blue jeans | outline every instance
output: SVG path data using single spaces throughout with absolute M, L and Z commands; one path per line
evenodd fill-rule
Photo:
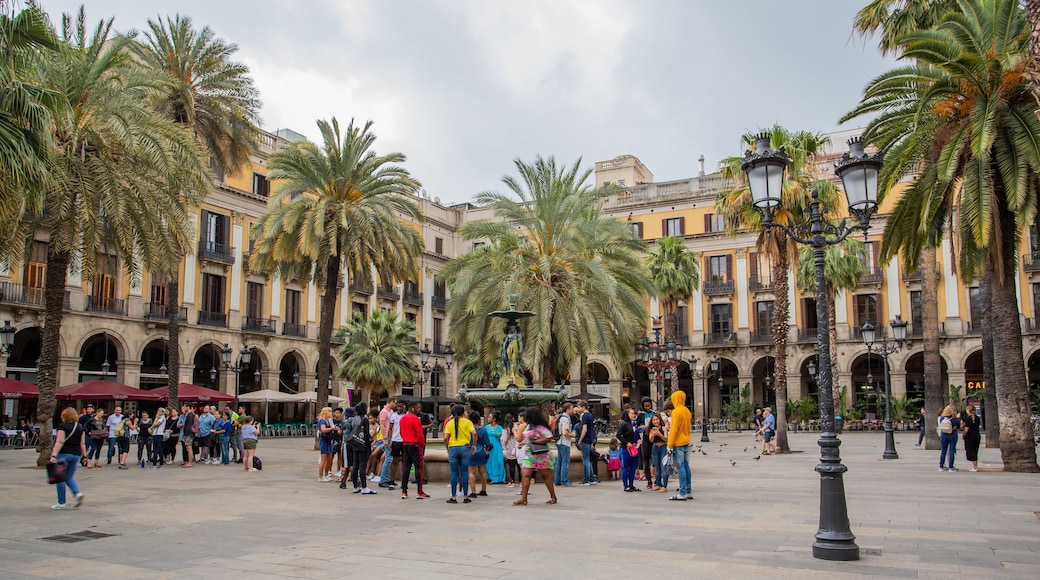
M 570 451 L 572 447 L 557 444 L 557 461 L 554 468 L 554 485 L 563 485 L 569 483 Z
M 924 439 L 926 434 L 925 431 L 925 427 L 923 423 L 922 424 L 919 429 L 919 435 L 917 443 L 918 447 L 922 443 Z
M 678 446 L 673 448 L 672 459 L 675 463 L 678 477 L 678 494 L 684 496 L 690 496 L 691 492 L 691 473 L 688 458 L 688 445 L 684 446 Z
M 61 483 L 56 484 L 57 504 L 66 504 L 66 488 L 70 489 L 74 495 L 80 494 L 80 489 L 77 483 L 74 479 L 74 475 L 80 461 L 80 457 L 72 454 L 58 454 L 56 458 L 57 463 L 64 464 L 66 471 L 66 481 Z
M 118 455 L 118 443 L 117 438 L 113 437 L 109 437 L 107 440 L 108 445 L 107 456 L 107 463 L 111 463 L 112 459 L 114 455 Z
M 391 445 L 384 445 L 384 461 L 381 469 L 380 480 L 380 484 L 387 484 L 391 483 L 391 467 L 393 459 L 391 452 Z
M 468 481 L 469 483 L 468 470 L 468 465 L 471 455 L 471 451 L 469 445 L 460 445 L 449 448 L 448 452 L 451 483 L 452 497 L 456 497 L 458 488 L 461 482 L 461 487 L 462 495 L 465 496 L 469 494 Z
M 163 435 L 152 435 L 152 451 L 151 460 L 152 464 L 157 466 L 164 464 L 164 454 L 163 450 L 164 444 L 164 439 Z
M 220 440 L 219 441 L 222 451 L 222 461 L 221 459 L 223 465 L 229 465 L 230 461 L 229 450 L 229 439 L 227 434 L 220 434 L 219 436 Z
M 651 452 L 652 462 L 655 475 L 654 478 L 654 485 L 663 488 L 667 487 L 667 479 L 668 481 L 667 471 L 662 464 L 664 457 L 666 457 L 667 449 L 666 445 L 654 445 Z
M 623 487 L 627 489 L 634 486 L 635 473 L 639 460 L 638 455 L 635 457 L 632 456 L 627 448 L 622 448 L 620 453 L 622 466 L 621 475 Z
M 956 433 L 944 434 L 940 434 L 941 452 L 939 466 L 941 469 L 944 465 L 948 456 L 949 458 L 948 468 L 953 468 L 956 451 L 957 437 Z
M 588 443 L 581 443 L 579 446 L 581 451 L 582 457 L 584 474 L 583 483 L 588 483 L 593 481 L 593 472 L 591 460 L 591 454 L 592 446 Z

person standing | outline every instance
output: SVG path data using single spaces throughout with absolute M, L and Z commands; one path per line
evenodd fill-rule
M 430 497 L 423 490 L 423 470 L 422 459 L 425 443 L 420 415 L 421 407 L 420 402 L 412 402 L 409 408 L 409 412 L 400 419 L 402 443 L 403 464 L 401 486 L 401 499 L 408 499 L 408 490 L 409 473 L 414 467 L 416 475 L 417 499 L 425 499 Z
M 969 471 L 974 472 L 978 472 L 978 453 L 981 441 L 980 425 L 980 419 L 977 413 L 976 408 L 973 404 L 969 404 L 967 408 L 967 415 L 962 422 L 963 436 L 966 458 L 972 465 Z
M 232 429 L 232 424 L 229 409 L 225 408 L 217 419 L 216 429 L 213 431 L 217 434 L 219 447 L 222 453 L 220 461 L 222 465 L 230 465 L 230 451 L 229 447 L 230 439 L 230 433 Z M 216 412 L 216 407 L 213 411 Z
M 592 414 L 588 410 L 588 406 L 587 402 L 583 400 L 577 404 L 577 408 L 580 415 L 580 424 L 576 428 L 578 435 L 578 444 L 582 454 L 584 476 L 581 485 L 588 486 L 596 483 L 593 472 L 591 456 L 593 445 L 596 439 L 596 434 Z
M 503 428 L 499 423 L 499 411 L 492 411 L 488 413 L 488 423 L 486 429 L 491 448 L 488 454 L 489 457 L 487 465 L 487 476 L 492 484 L 502 484 L 506 482 L 506 477 L 503 448 L 501 439 L 504 432 Z
M 121 406 L 116 406 L 113 413 L 109 416 L 105 423 L 105 427 L 108 432 L 107 443 L 108 443 L 107 458 L 106 464 L 110 466 L 113 456 L 118 454 L 118 437 L 117 432 L 125 428 L 124 419 Z
M 151 458 L 152 432 L 151 434 L 152 419 L 147 411 L 142 411 L 138 427 L 139 433 L 138 438 L 137 461 L 143 469 L 146 460 Z
M 753 423 L 755 431 L 755 442 L 760 441 L 759 435 L 760 435 L 764 417 L 761 408 L 755 408 L 753 420 Z
M 350 452 L 348 462 L 350 466 L 351 481 L 354 487 L 353 493 L 359 493 L 368 495 L 378 493 L 367 486 L 364 470 L 371 452 L 372 442 L 369 420 L 367 414 L 368 409 L 366 404 L 363 400 L 355 406 L 355 416 L 351 424 L 351 434 L 344 434 L 344 439 L 351 438 L 355 431 L 361 434 L 364 439 L 363 445 L 348 445 Z
M 765 455 L 774 454 L 778 451 L 778 448 L 773 440 L 776 428 L 776 418 L 771 412 L 770 406 L 763 409 L 763 419 L 759 430 L 763 437 L 762 449 L 760 453 Z
M 319 445 L 320 449 L 319 470 L 318 482 L 329 482 L 333 480 L 331 472 L 337 427 L 333 424 L 331 407 L 323 407 L 320 411 L 318 417 Z
M 665 492 L 667 488 L 668 474 L 664 464 L 664 460 L 667 450 L 667 430 L 662 415 L 656 414 L 652 416 L 644 438 L 650 441 L 651 447 L 652 459 L 654 478 L 652 491 Z
M 150 469 L 160 469 L 165 462 L 164 446 L 165 434 L 168 428 L 172 429 L 172 425 L 167 423 L 165 408 L 159 408 L 156 416 L 151 425 L 152 441 L 151 449 L 152 449 L 151 465 Z M 176 450 L 172 451 L 175 455 Z
M 214 464 L 218 462 L 213 458 L 211 453 L 213 446 L 213 429 L 216 421 L 212 415 L 211 406 L 205 405 L 198 418 L 199 428 L 197 436 L 200 449 L 199 463 L 204 464 Z
M 684 501 L 692 499 L 691 490 L 691 476 L 688 457 L 692 416 L 685 403 L 685 393 L 681 390 L 673 393 L 672 400 L 674 407 L 671 418 L 671 426 L 668 433 L 667 454 L 674 463 L 677 472 L 678 484 L 678 493 L 668 499 L 675 501 Z
M 391 467 L 393 459 L 391 452 L 391 441 L 393 433 L 393 419 L 396 412 L 396 397 L 389 396 L 385 405 L 381 410 L 379 416 L 379 421 L 380 431 L 383 437 L 384 453 L 384 459 L 380 474 L 379 487 L 381 487 L 393 490 L 394 482 L 391 478 Z
M 465 415 L 465 406 L 456 404 L 452 409 L 452 418 L 444 425 L 444 442 L 448 452 L 450 473 L 451 496 L 446 503 L 457 504 L 457 493 L 461 487 L 463 503 L 470 503 L 467 468 L 471 454 L 475 451 L 475 428 L 473 424 Z
M 197 421 L 196 416 L 190 405 L 186 403 L 182 405 L 182 412 L 177 422 L 179 429 L 179 439 L 183 449 L 184 461 L 180 467 L 191 468 L 195 460 L 193 448 L 194 438 L 198 431 L 196 427 Z
M 124 418 L 121 430 L 117 427 L 116 431 L 118 450 L 118 468 L 124 470 L 129 469 L 126 465 L 126 460 L 130 447 L 131 433 L 138 433 L 139 424 L 133 412 L 128 412 Z
M 640 452 L 639 438 L 636 432 L 634 424 L 637 420 L 637 415 L 634 409 L 629 408 L 624 412 L 615 436 L 619 440 L 621 464 L 621 476 L 624 492 L 637 492 L 642 491 L 634 485 L 635 472 L 639 464 Z
M 560 436 L 556 443 L 557 453 L 557 457 L 554 472 L 554 485 L 569 487 L 574 485 L 569 482 L 570 453 L 574 434 L 572 430 L 571 414 L 573 406 L 570 402 L 565 402 L 563 406 L 562 411 L 557 418 L 557 425 Z
M 916 420 L 916 425 L 919 432 L 918 440 L 914 447 L 920 447 L 925 437 L 926 422 L 926 413 L 924 407 L 921 407 L 919 415 Z
M 638 414 L 636 422 L 636 434 L 640 439 L 639 467 L 642 471 L 646 482 L 647 489 L 651 489 L 653 485 L 652 446 L 646 433 L 649 428 L 651 418 L 656 414 L 650 397 L 644 397 L 640 400 L 642 409 Z
M 514 432 L 514 421 L 511 414 L 506 414 L 501 436 L 501 440 L 506 473 L 506 487 L 513 487 L 519 481 L 518 476 L 519 468 L 517 458 L 517 452 L 518 444 Z
M 961 422 L 957 415 L 956 410 L 952 405 L 948 405 L 943 410 L 938 420 L 938 429 L 940 437 L 941 449 L 939 467 L 939 471 L 946 471 L 955 472 L 959 470 L 954 467 L 954 462 L 956 453 L 957 433 L 962 427 Z M 948 467 L 944 467 L 947 457 L 949 458 Z
M 487 496 L 486 488 L 488 479 L 486 468 L 488 460 L 488 451 L 491 446 L 486 428 L 482 424 L 481 415 L 476 411 L 472 410 L 468 413 L 468 417 L 475 428 L 475 446 L 468 463 L 470 498 L 475 498 L 479 496 Z M 479 481 L 481 489 L 479 493 L 475 490 Z
M 99 408 L 94 411 L 93 419 L 88 419 L 86 425 L 88 428 L 87 433 L 91 444 L 88 450 L 88 468 L 100 469 L 102 467 L 100 460 L 101 450 L 107 437 L 107 430 L 105 418 L 105 413 L 103 409 Z
M 242 424 L 243 455 L 241 460 L 244 465 L 244 470 L 249 472 L 259 471 L 253 467 L 253 459 L 258 442 L 258 430 L 255 425 L 251 416 L 239 417 Z
M 56 484 L 57 502 L 50 509 L 60 510 L 69 509 L 66 500 L 67 489 L 72 491 L 74 495 L 72 507 L 77 508 L 83 503 L 84 495 L 74 477 L 76 469 L 83 454 L 87 452 L 86 442 L 87 438 L 81 424 L 77 422 L 77 411 L 71 407 L 66 407 L 60 415 L 62 423 L 58 426 L 50 460 L 50 463 L 64 465 L 66 472 L 66 481 Z
M 526 409 L 523 414 L 523 422 L 525 426 L 521 439 L 521 445 L 523 451 L 521 498 L 513 502 L 513 505 L 528 505 L 528 494 L 533 474 L 536 470 L 540 474 L 550 495 L 550 500 L 545 503 L 552 505 L 557 503 L 557 498 L 552 480 L 553 456 L 549 451 L 548 445 L 552 440 L 552 433 L 544 416 L 538 407 L 532 406 Z

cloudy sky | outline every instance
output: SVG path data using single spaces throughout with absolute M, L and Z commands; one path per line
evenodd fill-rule
M 828 132 L 838 129 L 838 118 L 857 103 L 865 83 L 894 64 L 878 55 L 875 43 L 852 34 L 852 17 L 867 0 L 646 0 L 182 0 L 175 2 L 140 0 L 90 0 L 86 2 L 90 22 L 114 16 L 117 30 L 144 29 L 148 19 L 180 12 L 240 47 L 239 59 L 250 67 L 263 101 L 262 117 L 264 129 L 290 128 L 313 139 L 317 118 L 374 120 L 378 152 L 399 151 L 408 156 L 407 166 L 431 195 L 445 202 L 469 201 L 480 190 L 501 189 L 501 176 L 513 173 L 512 159 L 553 155 L 569 164 L 581 157 L 585 166 L 626 153 L 639 157 L 660 182 L 696 175 L 698 156 L 704 155 L 710 172 L 722 158 L 741 153 L 739 135 L 778 122 L 789 128 Z M 58 12 L 75 10 L 81 2 L 41 0 L 56 22 Z

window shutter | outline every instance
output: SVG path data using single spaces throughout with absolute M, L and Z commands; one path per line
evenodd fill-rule
M 681 216 L 677 219 L 679 219 L 679 235 L 685 235 L 685 217 Z
M 870 243 L 872 244 L 873 263 L 873 272 L 878 273 L 882 270 L 880 269 L 879 254 L 879 242 L 874 241 Z
M 708 213 L 704 215 L 704 233 L 708 233 L 713 231 L 712 225 L 713 213 Z
M 749 260 L 750 272 L 749 274 L 752 279 L 757 279 L 758 275 L 758 257 L 757 252 L 749 252 Z
M 210 212 L 207 210 L 202 210 L 201 217 L 201 239 L 205 241 L 209 241 L 210 219 Z
M 732 275 L 732 262 L 730 255 L 727 255 L 724 257 L 726 265 L 726 281 L 730 281 L 733 280 Z
M 711 269 L 711 258 L 705 255 L 704 260 L 704 271 L 705 273 L 704 280 L 708 281 L 712 281 L 713 273 Z
M 668 237 L 668 219 L 666 218 L 661 220 L 661 236 L 659 237 Z

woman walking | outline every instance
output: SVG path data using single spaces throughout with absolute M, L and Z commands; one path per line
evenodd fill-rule
M 522 481 L 521 498 L 513 502 L 513 505 L 527 505 L 529 488 L 533 474 L 536 470 L 540 474 L 550 495 L 550 500 L 545 503 L 552 505 L 557 503 L 552 474 L 554 463 L 553 455 L 549 451 L 548 445 L 552 440 L 552 432 L 544 416 L 538 408 L 533 406 L 526 409 L 523 414 L 523 418 L 526 425 L 523 435 L 521 444 L 524 448 L 524 457 L 522 467 Z
M 967 415 L 963 421 L 963 436 L 966 458 L 972 465 L 970 472 L 978 472 L 978 453 L 981 441 L 980 426 L 980 420 L 974 405 L 969 404 L 967 408 Z
M 77 508 L 82 504 L 84 496 L 74 478 L 74 474 L 82 456 L 87 452 L 86 442 L 88 438 L 82 428 L 81 424 L 77 423 L 78 414 L 74 408 L 66 407 L 61 414 L 62 423 L 58 427 L 51 456 L 50 462 L 54 464 L 60 463 L 64 466 L 66 474 L 65 482 L 56 483 L 57 503 L 50 508 L 57 510 L 69 509 L 66 499 L 67 487 L 74 495 L 71 508 Z
M 475 450 L 475 428 L 472 422 L 464 416 L 465 408 L 461 405 L 455 405 L 452 409 L 452 418 L 446 424 L 444 428 L 444 442 L 448 451 L 451 489 L 451 496 L 446 503 L 457 504 L 457 493 L 461 487 L 463 503 L 470 503 L 467 469 L 471 455 Z
M 103 409 L 98 408 L 95 412 L 92 420 L 87 420 L 88 433 L 88 437 L 91 443 L 88 449 L 87 462 L 87 469 L 93 468 L 98 469 L 102 467 L 100 461 L 101 450 L 107 438 L 108 431 L 105 422 Z
M 506 477 L 502 439 L 504 431 L 503 427 L 499 423 L 499 412 L 495 411 L 491 411 L 488 415 L 488 424 L 485 428 L 491 445 L 491 449 L 488 454 L 488 460 L 486 469 L 488 478 L 492 484 L 500 484 L 505 483 Z
M 152 446 L 151 469 L 159 469 L 165 463 L 164 446 L 165 435 L 168 427 L 165 408 L 159 408 L 151 426 Z

